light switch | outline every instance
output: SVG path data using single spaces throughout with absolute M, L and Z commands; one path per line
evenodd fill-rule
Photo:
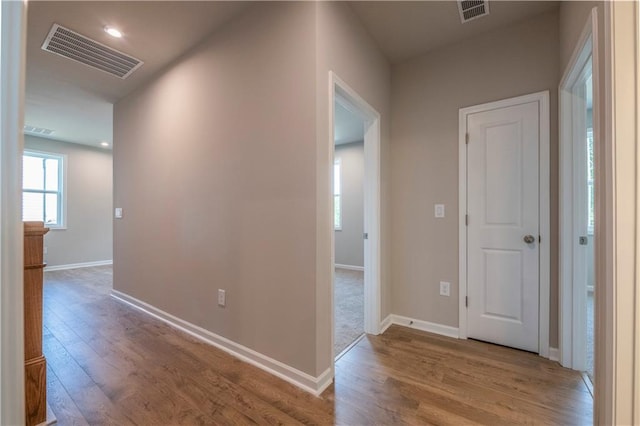
M 435 217 L 438 218 L 444 218 L 445 216 L 445 205 L 443 204 L 435 204 Z
M 123 217 L 123 209 L 121 208 L 115 208 L 115 218 L 119 218 L 118 219 Z
M 450 283 L 441 281 L 440 284 L 440 295 L 443 296 L 450 296 Z

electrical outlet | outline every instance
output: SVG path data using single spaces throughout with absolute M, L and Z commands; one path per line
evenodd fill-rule
M 440 284 L 440 295 L 443 296 L 450 296 L 450 283 L 441 281 Z
M 119 219 L 122 218 L 123 218 L 123 209 L 121 208 L 115 208 L 115 218 Z
M 225 290 L 221 289 L 219 289 L 218 292 L 218 305 L 222 307 L 226 306 L 226 294 Z
M 444 218 L 445 216 L 445 205 L 443 204 L 435 204 L 434 207 L 434 214 L 435 218 Z

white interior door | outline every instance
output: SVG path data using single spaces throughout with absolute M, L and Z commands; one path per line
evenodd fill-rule
M 535 352 L 539 350 L 539 155 L 540 126 L 539 102 L 528 102 L 522 104 L 473 113 L 466 116 L 469 141 L 467 148 L 467 202 L 469 219 L 467 229 L 468 289 L 467 331 L 468 337 Z

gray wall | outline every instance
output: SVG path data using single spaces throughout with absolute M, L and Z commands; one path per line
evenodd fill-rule
M 363 238 L 364 226 L 364 142 L 357 142 L 335 146 L 335 158 L 341 160 L 341 185 L 342 230 L 335 230 L 335 264 L 364 267 L 364 242 Z
M 316 292 L 315 67 L 315 6 L 311 3 L 260 3 L 219 30 L 152 82 L 114 105 L 114 135 L 115 206 L 124 208 L 124 218 L 115 222 L 114 288 L 185 320 L 315 376 L 316 344 L 314 305 Z M 227 307 L 216 306 L 217 288 L 226 289 Z
M 454 327 L 458 326 L 458 114 L 460 108 L 545 90 L 550 90 L 551 146 L 551 273 L 550 322 L 551 346 L 557 346 L 557 207 L 557 158 L 557 89 L 559 81 L 558 12 L 554 11 L 431 52 L 419 58 L 392 67 L 392 233 L 393 313 Z M 440 280 L 451 282 L 451 297 L 438 296 Z M 436 203 L 446 204 L 446 218 L 434 219 L 434 207 Z
M 67 200 L 66 229 L 52 229 L 45 237 L 45 245 L 48 253 L 44 256 L 48 266 L 54 266 L 111 260 L 113 256 L 112 208 L 113 204 L 113 159 L 111 151 L 87 146 L 56 141 L 26 135 L 24 148 L 67 155 L 66 174 L 66 196 Z

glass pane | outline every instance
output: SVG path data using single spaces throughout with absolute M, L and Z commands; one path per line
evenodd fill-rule
M 594 213 L 595 209 L 594 202 L 594 186 L 591 180 L 588 184 L 588 232 L 592 235 L 594 231 L 595 221 Z
M 339 195 L 340 193 L 340 164 L 334 164 L 334 195 Z
M 58 194 L 46 194 L 45 197 L 46 202 L 45 215 L 45 224 L 53 225 L 58 224 Z
M 587 128 L 587 163 L 588 201 L 588 232 L 593 235 L 594 229 L 594 214 L 595 208 L 594 195 L 594 157 L 593 134 L 593 128 Z
M 23 221 L 43 221 L 43 209 L 44 199 L 43 194 L 39 193 L 23 193 Z
M 587 133 L 587 154 L 588 158 L 587 159 L 588 175 L 587 180 L 594 180 L 594 158 L 593 135 L 593 130 L 588 128 Z
M 58 159 L 45 159 L 46 181 L 46 190 L 51 191 L 58 191 L 59 163 Z
M 334 198 L 334 228 L 340 228 L 341 226 L 341 210 L 340 195 L 335 195 Z
M 38 157 L 32 157 L 24 154 L 23 159 L 23 188 L 27 189 L 44 190 L 44 178 L 43 159 Z

